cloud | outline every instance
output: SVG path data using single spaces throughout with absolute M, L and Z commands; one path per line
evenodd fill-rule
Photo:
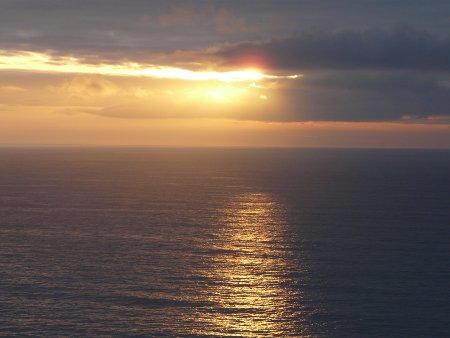
M 220 46 L 207 52 L 223 66 L 242 66 L 249 62 L 258 62 L 269 68 L 271 72 L 300 72 L 304 75 L 302 79 L 286 85 L 278 90 L 280 101 L 286 103 L 279 114 L 261 114 L 262 118 L 275 118 L 281 121 L 405 121 L 405 115 L 428 123 L 448 123 L 450 114 L 450 87 L 448 77 L 450 70 L 450 37 L 407 28 L 398 28 L 393 30 L 382 30 L 378 29 L 300 34 L 294 37 L 261 41 L 250 41 Z
M 64 0 L 1 0 L 0 5 L 0 49 L 51 52 L 57 55 L 73 55 L 94 62 L 127 60 L 152 62 L 156 53 L 167 53 L 179 50 L 199 50 L 225 43 L 238 43 L 243 40 L 254 41 L 274 37 L 266 46 L 256 46 L 270 51 L 270 43 L 291 50 L 283 41 L 305 43 L 305 32 L 315 31 L 318 27 L 325 32 L 360 31 L 367 28 L 390 27 L 401 24 L 429 31 L 433 34 L 446 34 L 450 29 L 450 23 L 447 16 L 450 9 L 450 1 L 439 1 L 430 5 L 421 0 L 398 1 L 360 0 L 341 0 L 338 5 L 335 0 L 312 1 L 272 0 L 229 0 L 225 1 L 181 0 L 91 0 L 87 2 Z M 282 38 L 297 33 L 298 38 L 284 39 Z M 310 34 L 310 36 L 332 36 L 333 34 Z
M 178 6 L 159 16 L 158 19 L 159 24 L 164 27 L 175 26 L 190 26 L 195 23 L 195 20 L 199 18 L 199 13 L 194 8 L 190 7 L 178 7 Z
M 332 72 L 309 73 L 302 79 L 283 84 L 279 83 L 271 87 L 250 87 L 240 90 L 221 87 L 216 89 L 207 87 L 196 90 L 172 87 L 156 89 L 148 95 L 135 95 L 131 92 L 122 100 L 123 104 L 114 104 L 114 100 L 102 102 L 103 108 L 88 113 L 104 116 L 120 118 L 144 118 L 148 119 L 181 118 L 224 118 L 240 120 L 286 122 L 327 121 L 353 121 L 365 122 L 398 121 L 405 123 L 418 122 L 440 124 L 448 124 L 450 120 L 450 88 L 442 84 L 441 80 L 432 76 L 406 73 L 398 74 L 371 72 L 354 72 L 349 74 L 339 71 Z
M 166 90 L 179 91 L 185 84 L 162 84 L 163 80 L 135 79 L 83 76 L 70 80 L 56 82 L 43 86 L 37 82 L 41 74 L 33 74 L 33 86 L 24 80 L 6 81 L 7 72 L 2 72 L 1 85 L 25 88 L 22 92 L 11 89 L 0 89 L 0 102 L 5 103 L 42 104 L 50 100 L 59 105 L 84 105 L 100 107 L 88 113 L 127 118 L 210 117 L 271 121 L 400 121 L 407 123 L 412 119 L 434 123 L 448 123 L 450 100 L 450 88 L 448 76 L 450 69 L 450 22 L 448 18 L 450 1 L 437 1 L 431 5 L 423 0 L 400 0 L 395 2 L 384 0 L 301 1 L 235 0 L 212 2 L 189 0 L 91 0 L 87 3 L 67 0 L 2 0 L 0 6 L 0 49 L 12 51 L 39 51 L 58 57 L 70 55 L 92 64 L 104 63 L 121 64 L 129 60 L 145 64 L 174 65 L 200 70 L 235 66 L 247 61 L 259 61 L 271 68 L 270 74 L 304 73 L 303 78 L 262 90 L 266 83 L 257 82 L 253 97 L 241 100 L 249 105 L 219 109 L 216 103 L 197 105 L 190 102 L 179 102 L 160 93 Z M 44 92 L 49 85 L 59 88 L 58 92 Z M 391 29 L 397 24 L 412 27 Z
M 273 39 L 265 41 L 251 41 L 223 46 L 213 52 L 213 56 L 218 57 L 225 65 L 239 65 L 252 58 L 265 59 L 271 68 L 284 69 L 391 69 L 399 70 L 404 69 L 435 71 L 450 71 L 450 38 L 408 28 L 399 28 L 392 30 L 385 30 L 375 29 L 360 31 L 343 31 L 335 33 L 309 33 L 283 39 Z
M 74 77 L 68 81 L 64 83 L 60 89 L 65 92 L 72 96 L 81 98 L 86 97 L 111 96 L 117 94 L 119 90 L 117 86 L 112 82 L 108 80 L 104 77 L 100 75 L 79 75 Z
M 433 75 L 407 72 L 352 71 L 315 72 L 311 71 L 293 86 L 281 89 L 280 95 L 283 102 L 289 102 L 281 118 L 287 121 L 400 121 L 406 115 L 422 119 L 432 116 L 450 116 L 450 88 L 443 85 L 441 79 Z M 444 118 L 439 121 L 435 119 L 435 123 L 445 123 Z
M 0 91 L 13 92 L 22 92 L 26 91 L 26 89 L 22 87 L 11 85 L 3 85 L 5 86 L 0 86 Z
M 236 15 L 229 10 L 222 8 L 217 11 L 214 19 L 217 32 L 224 34 L 231 33 L 241 33 L 245 32 L 249 30 L 248 26 L 244 18 Z
M 239 13 L 235 10 L 236 6 L 233 2 L 211 2 L 176 0 L 172 1 L 160 0 L 92 0 L 87 3 L 64 0 L 42 0 L 30 2 L 26 0 L 1 0 L 0 5 L 0 50 L 17 50 L 43 52 L 51 52 L 57 55 L 71 54 L 77 57 L 82 57 L 95 63 L 105 61 L 131 60 L 135 61 L 148 59 L 155 53 L 163 53 L 184 50 L 206 48 L 213 44 L 227 42 L 231 37 L 235 41 L 242 38 L 242 34 L 246 29 L 246 17 L 250 12 Z

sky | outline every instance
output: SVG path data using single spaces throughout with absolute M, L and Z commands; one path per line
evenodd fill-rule
M 307 0 L 172 1 L 130 0 L 0 0 L 0 145 L 139 145 L 162 146 L 327 147 L 450 148 L 450 2 L 437 0 Z

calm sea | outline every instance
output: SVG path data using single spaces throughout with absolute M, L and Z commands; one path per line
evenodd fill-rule
M 36 148 L 2 148 L 0 152 L 0 336 L 102 336 L 189 337 L 205 336 L 236 337 L 450 337 L 450 151 L 399 150 L 262 149 Z

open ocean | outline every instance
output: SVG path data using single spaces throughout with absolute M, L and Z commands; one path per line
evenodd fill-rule
M 92 336 L 196 337 L 450 337 L 450 151 L 436 150 L 246 149 L 81 148 L 73 147 L 37 148 L 0 148 L 0 336 Z

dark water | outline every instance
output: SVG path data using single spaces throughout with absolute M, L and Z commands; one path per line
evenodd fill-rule
M 450 151 L 385 150 L 272 150 L 188 149 L 46 149 L 6 148 L 0 151 L 0 336 L 162 336 L 351 337 L 450 337 Z

